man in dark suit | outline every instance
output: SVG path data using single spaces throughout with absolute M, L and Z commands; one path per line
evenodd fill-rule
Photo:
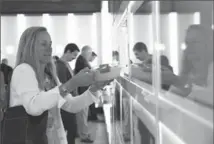
M 88 107 L 76 114 L 77 118 L 77 123 L 80 139 L 81 137 L 81 142 L 91 143 L 94 141 L 92 140 L 91 139 L 88 130 L 88 123 L 87 125 L 88 119 L 88 109 L 89 109 Z M 77 58 L 75 66 L 75 74 L 79 73 L 82 69 L 87 68 L 91 69 L 91 67 L 89 63 L 90 60 L 92 55 L 92 50 L 89 46 L 85 46 L 82 48 L 81 55 Z M 85 92 L 88 88 L 89 87 L 78 87 L 77 92 L 80 95 Z
M 3 59 L 2 62 L 1 66 L 0 64 L 1 70 L 3 72 L 4 76 L 4 80 L 6 87 L 10 82 L 13 70 L 12 67 L 11 68 L 8 64 L 8 60 L 7 59 Z
M 72 61 L 72 60 L 76 59 L 77 56 L 80 50 L 79 49 L 77 45 L 73 43 L 69 43 L 71 44 L 67 44 L 67 46 L 65 47 L 63 56 L 58 60 L 56 61 L 56 65 L 57 69 L 58 77 L 61 83 L 65 83 L 66 82 L 73 77 L 73 72 L 68 62 Z M 76 130 L 76 118 L 75 114 L 69 113 L 63 110 L 61 110 L 62 122 L 63 120 L 64 127 L 67 132 L 67 138 L 68 144 L 75 144 Z M 74 92 L 76 91 L 72 92 L 72 96 L 74 96 L 77 94 Z

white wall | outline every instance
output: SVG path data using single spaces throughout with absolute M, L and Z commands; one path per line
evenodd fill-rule
M 69 42 L 75 42 L 81 49 L 85 45 L 92 46 L 93 50 L 99 55 L 99 51 L 98 50 L 101 46 L 101 32 L 100 13 L 96 13 L 95 17 L 95 22 L 92 14 L 90 15 L 73 15 L 69 21 L 67 15 L 51 15 L 44 17 L 42 15 L 34 16 L 20 16 L 15 16 L 17 15 L 11 16 L 1 16 L 1 42 L 2 58 L 5 57 L 9 59 L 9 64 L 14 67 L 15 63 L 15 59 L 18 45 L 18 40 L 23 30 L 31 26 L 44 26 L 42 25 L 48 26 L 47 28 L 51 35 L 53 43 L 53 55 L 61 56 L 63 52 L 65 45 Z M 94 63 L 98 63 L 99 57 Z
M 101 51 L 102 56 L 101 61 L 101 63 L 105 64 L 106 63 L 111 63 L 112 61 L 112 36 L 113 18 L 112 14 L 109 13 L 108 8 L 108 1 L 102 1 L 101 19 L 102 35 L 101 34 L 102 39 L 102 43 L 101 48 L 103 49 L 100 49 Z

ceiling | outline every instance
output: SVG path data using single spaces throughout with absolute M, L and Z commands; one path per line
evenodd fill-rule
M 1 0 L 1 14 L 11 14 L 24 13 L 28 14 L 47 13 L 87 13 L 100 12 L 101 10 L 101 0 Z
M 180 1 L 172 0 L 169 0 L 165 1 L 160 1 L 160 10 L 162 14 L 164 13 L 168 13 L 174 11 L 174 12 L 183 13 L 192 13 L 202 11 L 202 9 L 206 8 L 210 6 L 213 6 L 213 1 Z M 139 9 L 137 10 L 136 14 L 144 14 L 151 13 L 152 11 L 152 2 L 147 0 L 147 1 L 143 3 Z
M 47 13 L 87 13 L 100 12 L 101 10 L 101 4 L 102 0 L 1 0 L 1 14 L 11 14 L 24 13 L 28 14 Z M 168 13 L 172 11 L 175 11 L 179 13 L 190 13 L 194 12 L 199 11 L 202 5 L 213 5 L 213 1 L 208 1 L 204 2 L 200 1 L 182 1 L 172 0 L 168 0 L 166 1 L 160 1 L 160 7 L 161 13 Z M 127 6 L 128 5 L 128 1 L 126 2 L 122 0 L 110 0 L 109 3 L 109 12 L 115 15 L 122 13 Z M 142 14 L 151 13 L 152 9 L 151 0 L 145 0 L 141 7 L 137 10 L 136 14 Z

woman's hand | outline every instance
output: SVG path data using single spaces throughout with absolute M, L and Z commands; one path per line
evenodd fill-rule
M 95 81 L 94 77 L 95 73 L 88 68 L 84 68 L 86 69 L 81 70 L 78 74 L 73 77 L 72 80 L 74 80 L 77 85 L 77 87 L 81 87 L 88 86 L 94 83 Z
M 67 95 L 69 93 L 76 89 L 78 87 L 90 86 L 91 84 L 95 83 L 94 76 L 95 78 L 95 72 L 88 69 L 89 68 L 84 68 L 86 69 L 81 70 L 78 74 L 72 77 L 72 79 L 71 79 L 64 84 L 62 84 L 59 88 L 60 93 L 63 97 Z
M 110 81 L 97 82 L 93 84 L 89 90 L 94 93 L 95 92 L 103 88 L 111 82 L 114 80 L 108 80 Z

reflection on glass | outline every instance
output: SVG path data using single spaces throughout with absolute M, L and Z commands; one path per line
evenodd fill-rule
M 123 139 L 126 144 L 130 144 L 131 133 L 130 122 L 130 97 L 128 93 L 124 90 L 122 92 L 122 125 Z
M 213 41 L 213 32 L 210 27 L 212 9 L 209 5 L 213 5 L 213 2 L 195 2 L 191 1 L 185 2 L 180 1 L 169 4 L 171 2 L 161 2 L 160 28 L 161 42 L 165 45 L 166 49 L 161 51 L 162 55 L 166 56 L 169 60 L 168 64 L 174 72 L 174 76 L 171 77 L 173 80 L 169 87 L 163 88 L 168 91 L 159 96 L 159 104 L 158 106 L 160 110 L 159 123 L 161 143 L 168 144 L 175 143 L 198 144 L 209 144 L 213 143 L 213 88 L 210 87 L 214 84 L 208 79 L 213 77 Z M 162 81 L 165 80 L 162 70 Z M 163 61 L 161 57 L 161 66 Z
M 117 94 L 115 95 L 117 104 L 116 108 L 117 114 L 117 122 L 119 126 L 120 135 L 122 142 L 130 144 L 212 144 L 213 142 L 213 49 L 213 29 L 209 26 L 213 25 L 212 18 L 212 14 L 213 8 L 209 5 L 213 5 L 213 2 L 170 1 L 160 1 L 160 8 L 155 10 L 160 10 L 160 14 L 151 10 L 155 2 L 149 1 L 145 1 L 139 5 L 134 7 L 138 9 L 129 15 L 127 21 L 128 27 L 124 27 L 117 31 L 117 39 L 118 43 L 115 49 L 120 55 L 114 54 L 114 58 L 121 65 L 125 67 L 128 64 L 130 70 L 125 76 L 121 76 L 117 81 Z M 158 33 L 154 28 L 160 28 L 160 39 L 154 41 Z M 156 17 L 161 21 L 156 23 Z M 128 30 L 128 41 L 127 38 L 127 28 Z
M 155 97 L 153 90 L 154 86 L 153 73 L 153 51 L 154 43 L 153 32 L 152 7 L 152 2 L 144 1 L 139 7 L 136 12 L 132 13 L 130 17 L 130 23 L 129 27 L 130 31 L 130 48 L 129 46 L 130 58 L 128 58 L 132 61 L 131 68 L 131 77 L 133 84 L 136 88 L 132 95 L 133 102 L 132 105 L 132 117 L 131 122 L 133 126 L 133 144 L 155 144 L 155 139 L 156 129 L 155 125 L 156 105 L 155 103 L 151 103 L 146 100 L 146 97 Z M 143 92 L 144 88 L 148 90 L 148 92 Z

